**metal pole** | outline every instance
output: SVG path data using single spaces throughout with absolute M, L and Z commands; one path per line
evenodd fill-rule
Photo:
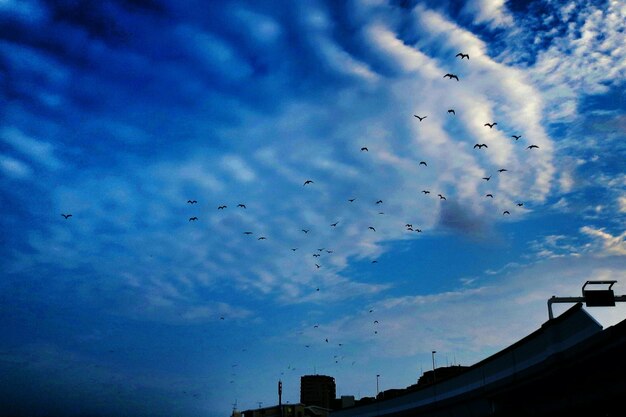
M 436 382 L 435 367 L 435 361 L 434 356 L 436 352 L 437 351 L 432 351 L 432 357 L 433 375 L 433 382 Z
M 379 379 L 380 375 L 378 373 L 376 376 L 376 399 L 378 399 L 379 389 Z

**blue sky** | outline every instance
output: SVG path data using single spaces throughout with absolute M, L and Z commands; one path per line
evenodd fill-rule
M 336 1 L 93 1 L 0 0 L 0 307 L 0 374 L 0 404 L 15 415 L 128 415 L 225 416 L 236 402 L 239 410 L 277 403 L 276 382 L 282 378 L 285 401 L 299 401 L 299 376 L 316 372 L 336 377 L 338 395 L 372 396 L 378 373 L 382 389 L 411 385 L 430 366 L 431 350 L 437 350 L 437 363 L 472 364 L 535 330 L 547 319 L 546 302 L 551 295 L 574 296 L 587 279 L 615 279 L 617 293 L 626 293 L 626 184 L 625 7 L 617 1 L 459 2 L 361 0 Z M 605 326 L 624 319 L 626 308 L 588 310 Z

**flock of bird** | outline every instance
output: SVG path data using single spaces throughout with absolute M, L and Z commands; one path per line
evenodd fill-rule
M 334 250 L 328 249 L 326 244 L 310 255 L 315 259 L 315 271 L 323 268 L 322 256 L 326 254 L 333 254 Z M 422 229 L 414 226 L 410 221 L 403 225 L 407 232 L 422 233 Z M 473 146 L 474 150 L 481 151 L 488 149 L 488 143 L 477 143 Z M 331 344 L 331 337 L 327 335 L 319 335 L 319 339 L 322 344 Z M 371 320 L 373 334 L 378 334 L 379 319 Z M 302 187 L 315 187 L 315 180 L 307 179 L 303 181 Z M 380 207 L 384 204 L 382 199 L 372 199 L 370 204 L 374 207 Z M 447 73 L 442 77 L 460 82 L 459 75 Z M 427 115 L 413 115 L 421 123 L 427 123 Z M 497 126 L 498 122 L 487 122 L 483 124 L 490 130 Z M 312 229 L 304 226 L 301 230 L 303 235 L 308 236 Z M 341 221 L 334 221 L 327 226 L 335 228 L 340 227 Z M 459 53 L 455 57 L 470 60 L 469 54 Z M 247 209 L 246 203 L 238 203 L 235 208 L 239 210 Z M 221 204 L 217 206 L 217 210 L 224 211 L 228 209 L 228 204 Z M 200 218 L 196 215 L 188 217 L 188 222 L 197 222 Z M 373 223 L 366 229 L 372 233 L 378 232 Z M 358 198 L 351 197 L 344 200 L 353 205 Z M 456 116 L 456 109 L 451 108 L 446 111 L 449 115 Z M 186 203 L 191 206 L 198 204 L 198 200 L 190 199 Z M 425 189 L 421 191 L 426 198 L 431 194 L 431 190 Z M 241 232 L 247 236 L 255 235 L 253 231 L 245 230 Z M 501 168 L 497 170 L 498 175 L 506 173 L 509 169 Z M 441 193 L 437 193 L 440 202 L 448 199 Z M 268 236 L 261 235 L 255 238 L 259 241 L 267 240 Z M 492 192 L 485 194 L 485 198 L 495 199 L 494 194 Z M 531 143 L 526 149 L 530 151 L 539 147 Z M 361 146 L 359 152 L 369 152 L 368 146 Z M 336 354 L 333 359 L 337 363 L 344 357 Z M 511 211 L 507 208 L 502 211 L 502 215 L 510 215 Z M 428 168 L 428 162 L 420 161 L 418 165 Z M 510 136 L 517 141 L 523 136 L 515 134 Z M 66 221 L 73 215 L 69 213 L 62 214 Z M 492 174 L 481 179 L 489 182 L 492 178 Z M 298 251 L 299 247 L 289 247 L 292 252 Z M 316 292 L 320 292 L 320 285 L 314 286 Z M 525 203 L 517 202 L 516 207 L 522 207 Z M 319 324 L 314 324 L 313 329 L 319 329 Z M 305 347 L 310 348 L 312 343 L 306 343 Z M 372 260 L 371 264 L 377 264 L 378 260 Z M 378 215 L 384 215 L 383 211 L 378 211 Z M 374 309 L 368 309 L 369 313 L 373 313 Z M 225 320 L 224 316 L 220 316 L 219 320 Z M 296 370 L 290 366 L 289 370 Z M 336 345 L 342 347 L 342 343 Z

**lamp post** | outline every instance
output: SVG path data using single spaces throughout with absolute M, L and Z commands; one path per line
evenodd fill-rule
M 433 374 L 433 382 L 436 382 L 435 367 L 435 355 L 436 351 L 433 350 L 432 352 L 432 356 Z
M 376 399 L 378 399 L 379 389 L 379 379 L 380 375 L 378 373 L 376 376 Z

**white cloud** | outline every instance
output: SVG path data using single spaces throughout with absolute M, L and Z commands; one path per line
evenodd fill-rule
M 626 232 L 616 236 L 614 236 L 602 229 L 598 229 L 588 226 L 584 226 L 579 230 L 583 233 L 595 239 L 602 250 L 598 253 L 606 256 L 615 255 L 626 255 Z
M 33 138 L 25 134 L 17 128 L 11 127 L 5 127 L 0 133 L 0 137 L 8 144 L 12 146 L 17 151 L 49 169 L 54 170 L 61 168 L 62 164 L 59 159 L 55 156 L 55 147 L 50 143 Z
M 5 174 L 10 177 L 18 179 L 27 179 L 32 177 L 33 172 L 32 168 L 23 162 L 8 156 L 0 154 L 0 167 Z
M 563 6 L 560 11 L 564 18 L 570 19 L 573 13 L 578 13 L 568 26 L 566 34 L 558 38 L 545 50 L 540 52 L 536 62 L 531 69 L 537 84 L 541 86 L 548 104 L 548 120 L 569 119 L 575 117 L 579 99 L 582 94 L 598 94 L 606 92 L 610 86 L 614 85 L 623 78 L 626 70 L 626 11 L 620 1 L 610 0 L 606 5 L 598 6 L 586 1 L 578 11 L 571 2 Z
M 512 24 L 513 20 L 506 8 L 504 0 L 471 0 L 466 2 L 462 12 L 474 16 L 474 24 L 487 24 L 493 28 L 504 27 L 510 26 Z

